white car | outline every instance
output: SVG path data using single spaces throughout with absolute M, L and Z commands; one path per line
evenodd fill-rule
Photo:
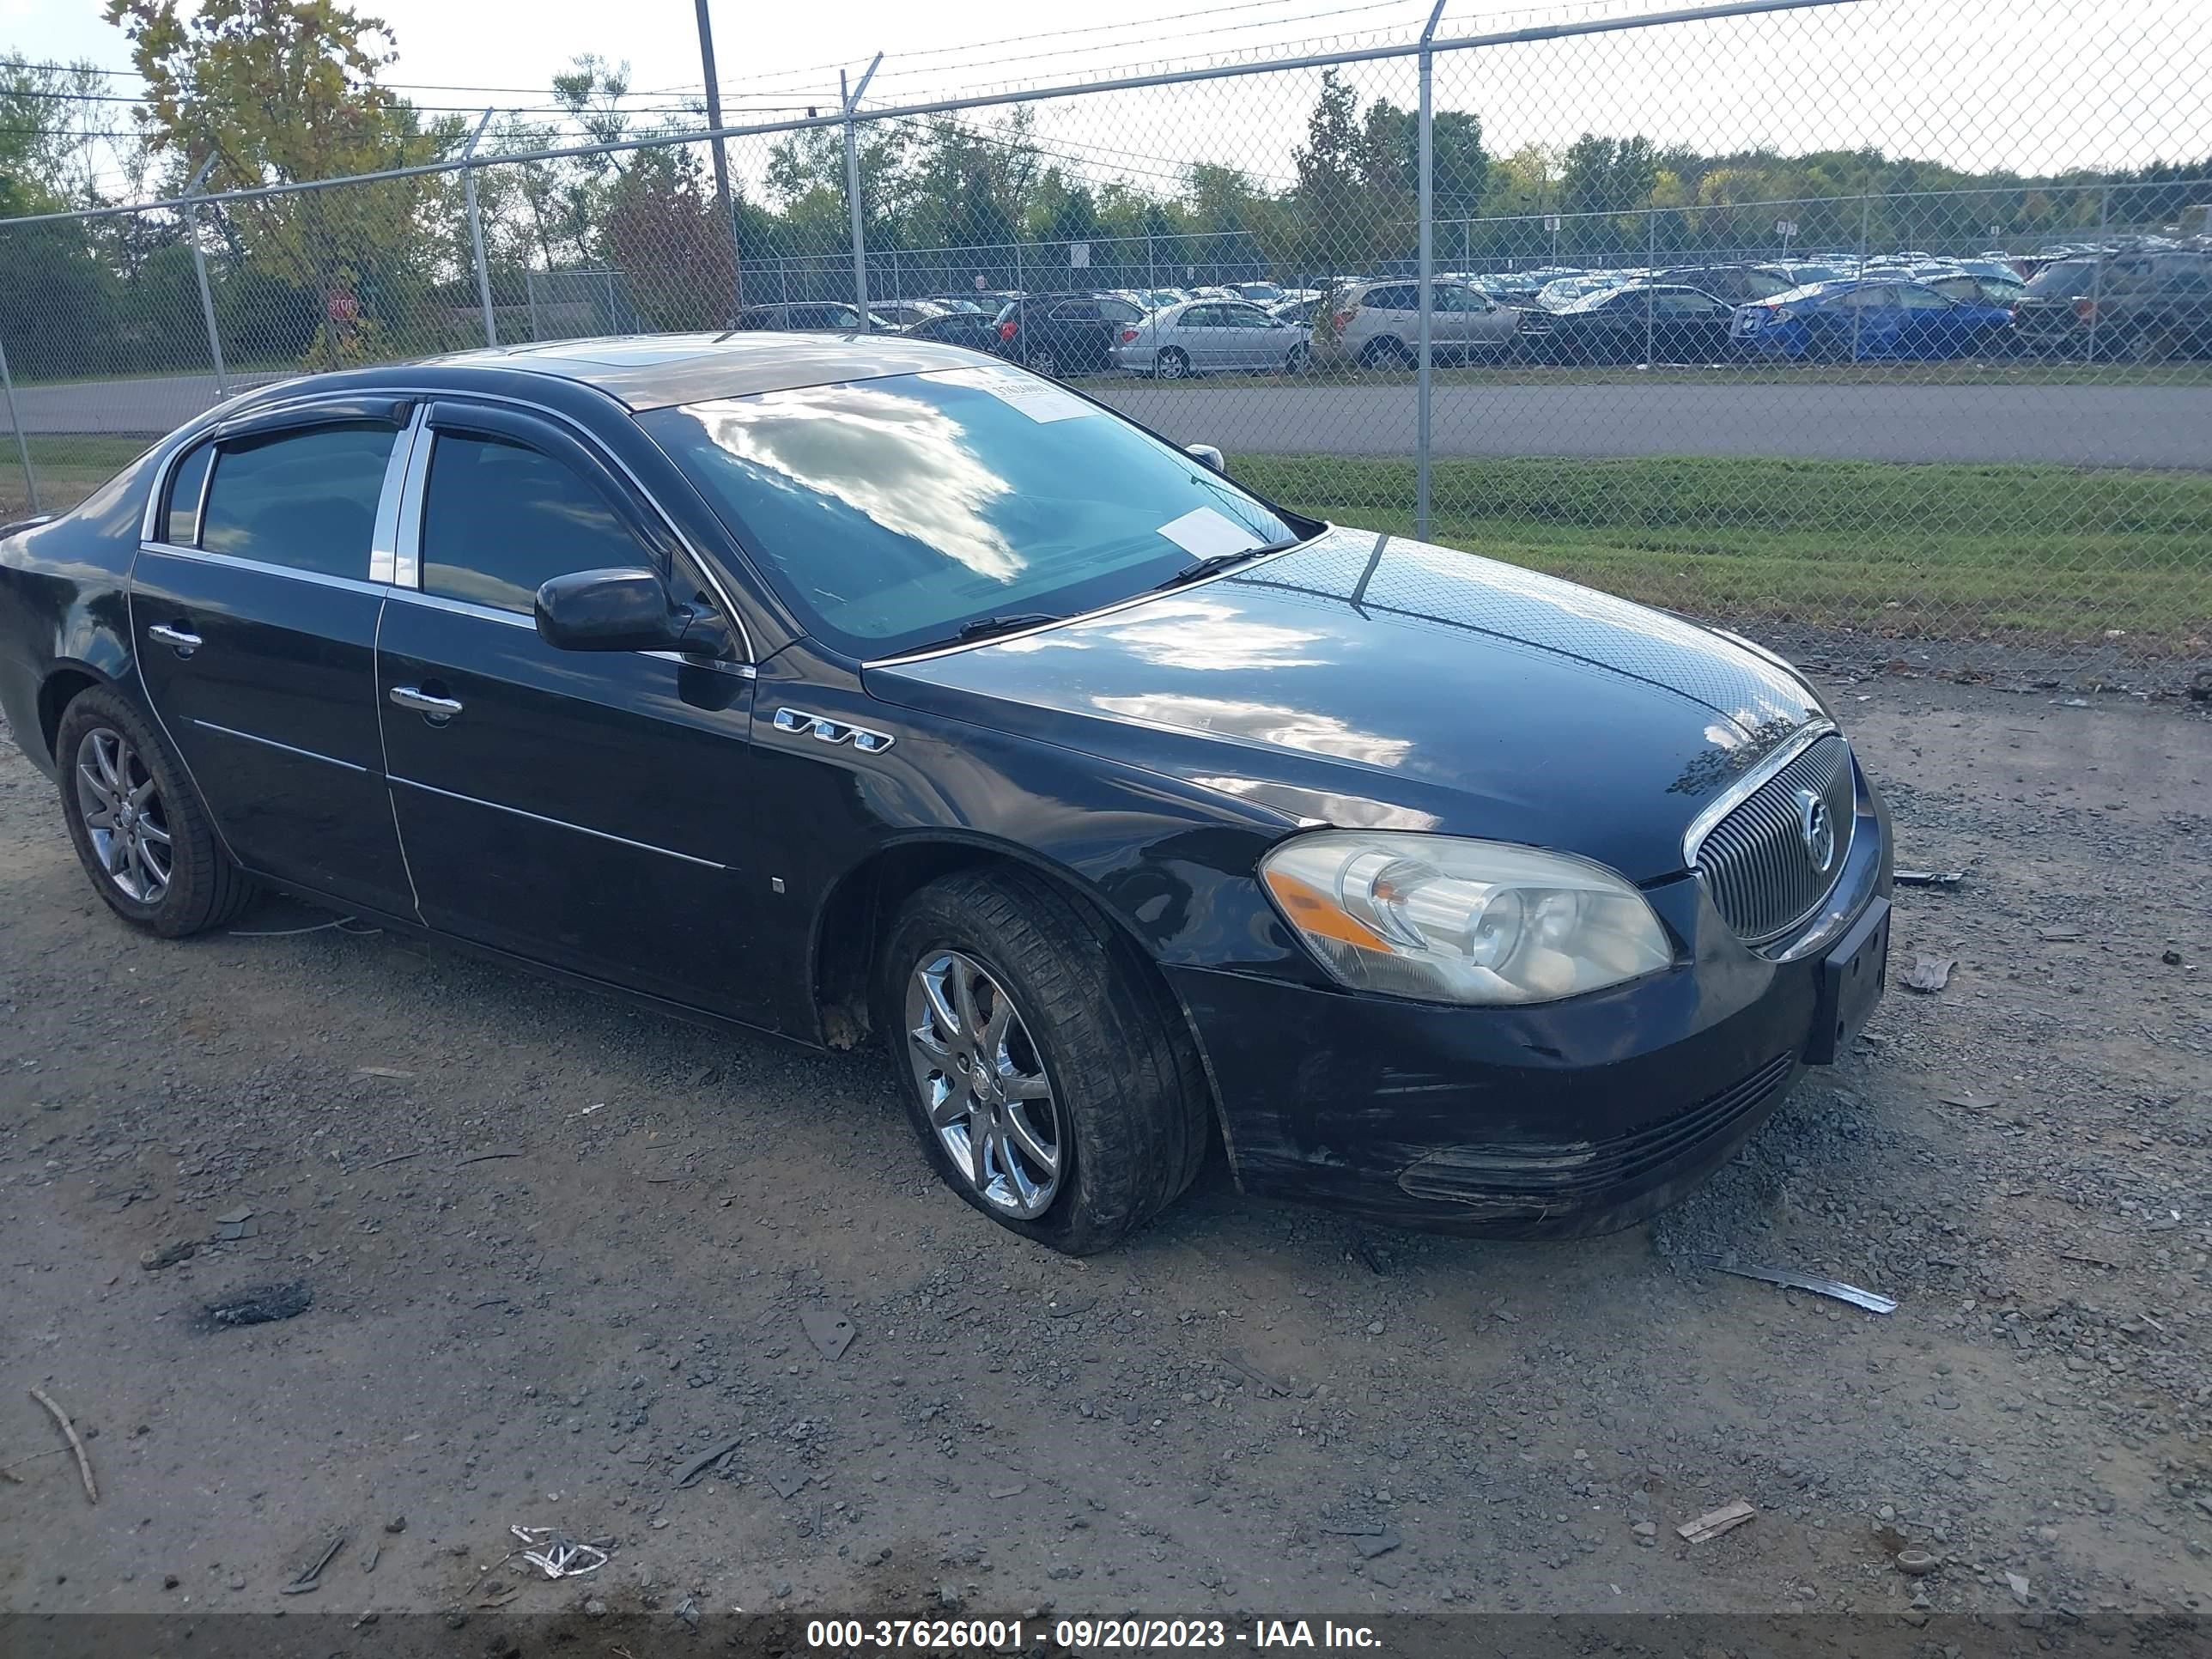
M 1121 330 L 1110 356 L 1120 368 L 1164 380 L 1177 380 L 1207 372 L 1278 370 L 1294 374 L 1304 368 L 1311 353 L 1305 329 L 1278 319 L 1258 306 L 1243 301 L 1199 299 L 1166 307 Z

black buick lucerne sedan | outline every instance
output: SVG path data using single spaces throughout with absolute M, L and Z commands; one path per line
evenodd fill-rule
M 295 380 L 230 401 L 169 436 L 75 510 L 0 539 L 0 702 L 16 740 L 57 782 L 70 833 L 95 890 L 126 921 L 169 938 L 224 924 L 264 885 L 705 1018 L 821 1045 L 885 1044 L 927 1156 L 969 1204 L 1026 1237 L 1072 1253 L 1108 1246 L 1183 1191 L 1218 1133 L 1244 1189 L 1333 1203 L 1381 1220 L 1508 1235 L 1584 1234 L 1649 1215 L 1730 1154 L 1810 1066 L 1831 1062 L 1883 988 L 1891 878 L 1886 811 L 1819 696 L 1780 659 L 1738 639 L 1476 555 L 1301 517 L 1092 401 L 997 360 L 926 340 L 757 334 L 569 343 Z

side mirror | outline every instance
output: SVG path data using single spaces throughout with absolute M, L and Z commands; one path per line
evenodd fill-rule
M 538 589 L 533 611 L 539 635 L 557 649 L 581 651 L 637 651 L 676 650 L 702 655 L 719 655 L 726 645 L 726 635 L 719 619 L 674 604 L 660 575 L 644 568 L 610 568 L 571 573 L 548 580 Z
M 1186 446 L 1186 453 L 1211 470 L 1225 475 L 1225 457 L 1218 447 L 1203 443 L 1194 443 Z

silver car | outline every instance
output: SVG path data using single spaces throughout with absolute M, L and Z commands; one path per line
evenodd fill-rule
M 1358 283 L 1329 295 L 1314 313 L 1311 360 L 1328 368 L 1352 364 L 1368 368 L 1414 367 L 1419 352 L 1419 282 L 1399 280 Z M 1439 283 L 1434 284 L 1431 326 L 1431 362 L 1469 361 L 1479 356 L 1501 356 L 1512 346 L 1522 313 L 1498 304 L 1466 284 Z
M 1166 307 L 1121 330 L 1111 355 L 1116 367 L 1165 380 L 1177 380 L 1207 372 L 1302 371 L 1311 353 L 1305 329 L 1275 319 L 1260 307 L 1243 301 L 1197 299 Z

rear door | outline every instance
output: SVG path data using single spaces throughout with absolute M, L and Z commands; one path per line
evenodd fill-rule
M 1289 352 L 1289 343 L 1262 310 L 1249 303 L 1221 302 L 1217 308 L 1223 325 L 1224 364 L 1248 370 L 1278 368 Z
M 558 651 L 538 635 L 532 613 L 537 588 L 551 577 L 585 569 L 648 568 L 666 577 L 678 600 L 720 603 L 665 522 L 600 450 L 561 423 L 514 410 L 442 398 L 429 410 L 409 470 L 395 574 L 377 654 L 378 696 L 396 813 L 427 923 L 466 939 L 713 1012 L 764 1019 L 771 1000 L 747 966 L 768 878 L 753 872 L 755 838 L 770 805 L 754 799 L 749 734 L 753 671 L 744 662 L 702 663 L 664 653 Z
M 415 908 L 386 797 L 375 695 L 374 651 L 383 596 L 377 550 L 388 560 L 401 475 L 412 437 L 412 410 L 402 401 L 355 399 L 294 407 L 227 426 L 177 459 L 132 572 L 130 609 L 136 656 L 146 694 L 234 854 L 256 874 L 404 917 Z

